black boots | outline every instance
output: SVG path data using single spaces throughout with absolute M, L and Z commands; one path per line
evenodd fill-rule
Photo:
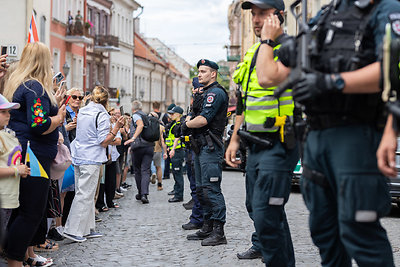
M 218 221 L 214 221 L 213 227 L 213 231 L 212 232 L 208 237 L 203 240 L 202 239 L 201 245 L 204 246 L 214 246 L 223 244 L 227 244 L 227 241 L 225 236 L 223 226 L 224 228 L 224 223 Z
M 187 238 L 189 240 L 202 240 L 207 238 L 212 233 L 213 229 L 213 221 L 211 220 L 208 220 L 204 221 L 202 228 L 195 233 L 193 234 L 188 235 Z

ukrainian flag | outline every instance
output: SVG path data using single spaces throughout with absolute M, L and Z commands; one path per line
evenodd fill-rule
M 30 162 L 30 166 L 31 172 L 30 176 L 35 177 L 43 177 L 49 179 L 49 178 L 46 172 L 43 168 L 42 166 L 35 155 L 34 154 L 30 147 L 30 143 L 29 140 L 27 146 L 26 159 L 26 163 Z

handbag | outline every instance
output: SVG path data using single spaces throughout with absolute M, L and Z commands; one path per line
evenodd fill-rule
M 70 152 L 67 146 L 60 142 L 56 145 L 58 146 L 58 151 L 56 156 L 51 165 L 50 173 L 51 179 L 56 180 L 57 180 L 61 179 L 64 175 L 65 171 L 69 168 L 72 163 L 72 160 Z

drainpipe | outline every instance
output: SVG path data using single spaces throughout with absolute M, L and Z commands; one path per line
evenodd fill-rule
M 150 78 L 149 93 L 149 111 L 151 111 L 151 101 L 152 95 L 151 97 L 152 89 L 152 74 L 156 69 L 156 63 L 154 63 L 154 67 L 152 71 L 150 71 Z
M 134 44 L 135 38 L 135 25 L 136 21 L 143 12 L 143 6 L 138 7 L 141 9 L 140 13 L 135 17 L 133 17 L 133 46 L 134 46 L 132 62 L 132 96 L 131 98 L 132 102 L 135 98 L 136 100 L 137 91 L 135 79 L 135 70 L 134 72 L 135 66 L 135 59 L 134 50 L 136 49 L 135 46 L 135 42 Z

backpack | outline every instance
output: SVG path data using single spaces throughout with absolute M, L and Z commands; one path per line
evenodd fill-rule
M 160 123 L 158 119 L 152 116 L 148 116 L 141 112 L 137 112 L 138 115 L 140 115 L 143 121 L 144 127 L 142 131 L 141 136 L 145 141 L 152 142 L 158 141 L 160 138 Z

